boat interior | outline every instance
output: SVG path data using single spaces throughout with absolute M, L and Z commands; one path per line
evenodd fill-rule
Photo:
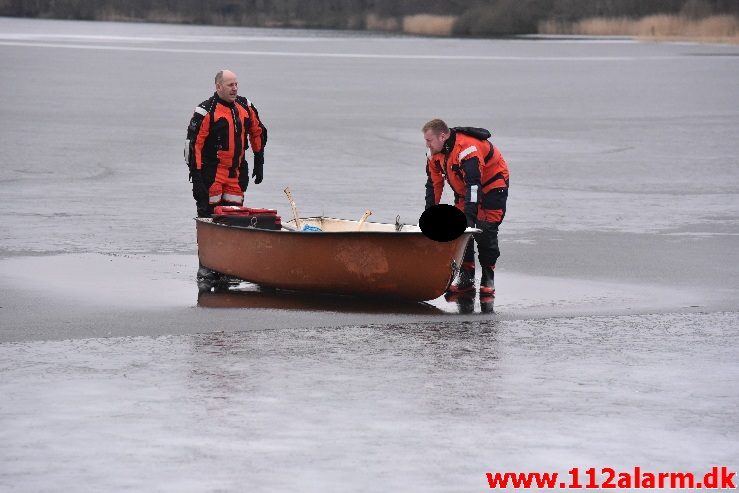
M 412 224 L 404 224 L 398 221 L 395 223 L 384 223 L 356 220 L 348 220 L 321 216 L 314 217 L 298 218 L 299 226 L 296 226 L 296 219 L 282 222 L 283 227 L 282 231 L 293 231 L 334 232 L 389 232 L 422 233 L 421 229 L 418 225 Z M 473 228 L 467 228 L 464 232 L 473 233 L 479 233 L 480 230 Z M 211 218 L 197 218 L 198 221 L 207 222 L 212 222 Z
M 307 224 L 310 228 L 316 228 L 323 232 L 356 232 L 360 231 L 365 232 L 421 232 L 421 230 L 417 225 L 403 224 L 399 222 L 394 224 L 355 220 L 349 220 L 326 217 L 319 217 L 299 218 L 299 226 L 297 228 L 295 218 L 282 223 L 290 228 L 304 231 Z

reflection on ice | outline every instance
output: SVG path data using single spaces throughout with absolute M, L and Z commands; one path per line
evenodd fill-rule
M 240 283 L 238 287 L 198 293 L 197 303 L 198 307 L 213 308 L 270 309 L 296 311 L 355 313 L 360 314 L 389 314 L 424 315 L 465 314 L 494 314 L 494 298 L 489 296 L 478 298 L 474 292 L 470 294 L 447 294 L 429 302 L 415 302 L 378 298 L 316 294 L 284 290 L 267 289 L 248 283 Z
M 239 288 L 202 292 L 198 293 L 197 305 L 201 307 L 214 308 L 252 308 L 309 311 L 321 311 L 351 313 L 407 314 L 444 314 L 442 310 L 426 303 L 395 301 L 394 300 L 314 294 L 283 290 L 266 290 L 247 283 L 242 283 Z
M 0 490 L 37 491 L 52 487 L 61 491 L 162 490 L 190 491 L 223 490 L 282 491 L 301 488 L 316 491 L 475 491 L 485 489 L 485 472 L 492 470 L 549 470 L 565 472 L 573 467 L 642 467 L 666 470 L 701 470 L 714 464 L 736 467 L 739 414 L 738 314 L 715 313 L 529 320 L 488 320 L 307 329 L 280 329 L 194 335 L 9 343 L 0 344 Z

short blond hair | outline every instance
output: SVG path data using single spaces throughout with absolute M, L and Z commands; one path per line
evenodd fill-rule
M 433 119 L 429 121 L 423 126 L 422 130 L 424 133 L 429 130 L 433 130 L 434 134 L 448 133 L 449 129 L 448 125 L 442 120 L 437 118 L 438 119 Z

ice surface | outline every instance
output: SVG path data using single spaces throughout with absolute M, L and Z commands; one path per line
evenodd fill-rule
M 314 31 L 0 19 L 0 65 L 13 68 L 0 72 L 0 482 L 1 491 L 484 491 L 486 471 L 610 467 L 702 472 L 716 463 L 737 470 L 738 436 L 739 162 L 739 70 L 737 46 L 556 39 L 462 40 Z M 425 151 L 419 128 L 430 118 L 489 128 L 512 169 L 508 214 L 500 230 L 502 256 L 496 272 L 496 314 L 441 299 L 413 306 L 258 291 L 254 286 L 198 297 L 194 282 L 196 255 L 192 201 L 181 149 L 193 107 L 212 93 L 212 74 L 225 67 L 239 73 L 241 92 L 255 102 L 270 132 L 263 183 L 247 190 L 247 204 L 289 211 L 282 189 L 290 185 L 301 214 L 357 218 L 369 207 L 376 221 L 415 223 L 423 209 Z
M 701 473 L 715 464 L 735 466 L 739 451 L 739 368 L 736 363 L 739 318 L 736 313 L 689 314 L 368 326 L 315 329 L 289 329 L 173 336 L 94 339 L 0 344 L 0 488 L 7 491 L 73 490 L 78 491 L 144 490 L 153 491 L 483 491 L 486 472 L 512 470 L 567 471 L 573 467 L 610 467 L 629 471 L 635 464 L 656 471 L 684 470 Z

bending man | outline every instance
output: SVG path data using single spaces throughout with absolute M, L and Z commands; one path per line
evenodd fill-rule
M 459 127 L 449 128 L 443 120 L 435 119 L 426 123 L 422 129 L 427 148 L 426 208 L 440 203 L 445 180 L 454 193 L 455 206 L 466 214 L 468 226 L 476 226 L 483 231 L 474 237 L 478 246 L 479 260 L 482 270 L 482 277 L 480 285 L 480 296 L 494 297 L 494 269 L 500 253 L 498 245 L 498 228 L 505 216 L 509 182 L 509 169 L 499 149 L 488 140 L 491 135 L 488 130 L 472 127 Z M 474 242 L 470 240 L 466 249 L 458 280 L 448 290 L 452 293 L 474 292 L 475 286 Z

